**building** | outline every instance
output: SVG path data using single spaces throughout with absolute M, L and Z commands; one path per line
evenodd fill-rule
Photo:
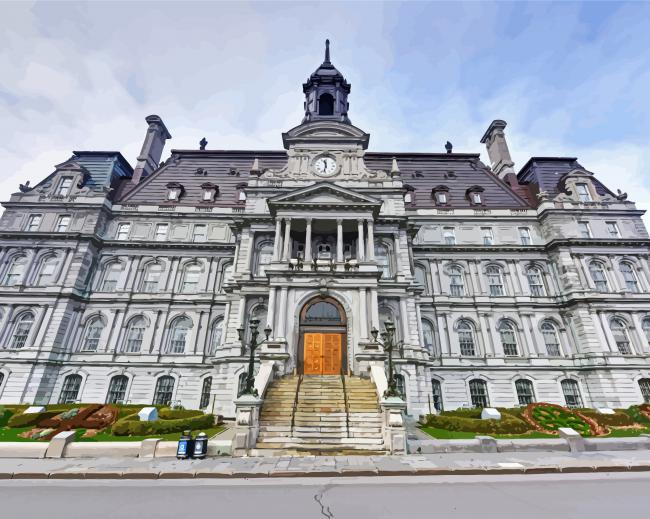
M 367 151 L 370 135 L 352 124 L 349 117 L 350 85 L 330 61 L 328 47 L 324 61 L 303 85 L 305 119 L 282 135 L 282 151 L 210 151 L 204 139 L 196 150 L 172 150 L 161 163 L 164 146 L 172 136 L 159 116 L 148 116 L 146 137 L 134 168 L 119 152 L 77 151 L 35 186 L 24 185 L 5 202 L 0 227 L 0 403 L 100 402 L 173 403 L 234 416 L 234 402 L 246 378 L 248 353 L 237 338 L 239 327 L 247 335 L 251 317 L 270 327 L 269 341 L 260 348 L 258 358 L 274 360 L 278 374 L 350 372 L 366 376 L 370 360 L 382 357 L 372 333 L 393 319 L 400 344 L 395 363 L 410 415 L 470 405 L 514 406 L 536 400 L 579 406 L 621 407 L 650 400 L 650 244 L 641 211 L 623 193 L 614 193 L 573 157 L 533 157 L 515 174 L 501 120 L 494 120 L 482 137 L 492 166 L 486 166 L 476 154 L 454 153 L 449 142 L 444 153 L 388 153 Z

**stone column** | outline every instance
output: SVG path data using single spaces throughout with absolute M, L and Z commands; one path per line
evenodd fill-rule
M 403 338 L 405 343 L 411 343 L 411 339 L 410 328 L 408 321 L 407 301 L 405 297 L 401 297 L 400 300 L 400 309 L 402 328 L 402 332 Z
M 282 228 L 282 221 L 280 218 L 276 218 L 276 223 L 274 243 L 273 256 L 273 261 L 279 261 L 282 242 L 282 238 L 281 234 Z
M 306 221 L 306 233 L 304 253 L 304 261 L 311 263 L 312 259 L 312 219 L 308 218 Z
M 271 337 L 275 337 L 276 332 L 275 315 L 276 290 L 276 287 L 270 287 L 269 292 L 268 304 L 267 319 L 268 323 L 272 329 Z M 264 323 L 264 327 L 265 327 L 267 323 Z
M 604 336 L 607 349 L 611 352 L 618 353 L 618 348 L 615 342 L 605 316 L 599 309 L 596 312 L 598 322 L 601 328 L 601 330 Z
M 359 288 L 359 319 L 360 327 L 359 325 L 360 335 L 360 339 L 368 339 L 368 329 L 367 325 L 368 321 L 367 309 L 366 288 Z
M 374 246 L 374 221 L 371 219 L 367 219 L 367 257 L 368 261 L 375 261 Z
M 285 229 L 284 244 L 283 261 L 289 261 L 291 254 L 291 241 L 290 237 L 291 227 L 291 219 L 286 217 L 285 222 Z
M 343 260 L 343 238 L 342 219 L 337 219 L 337 238 L 336 261 L 342 264 Z
M 395 268 L 395 278 L 402 274 L 401 273 L 400 248 L 399 240 L 400 242 L 399 230 L 394 235 L 394 246 Z
M 372 288 L 370 291 L 370 300 L 371 312 L 370 310 L 371 318 L 371 326 L 379 330 L 379 325 L 378 302 L 378 293 L 376 288 Z
M 282 286 L 280 294 L 280 300 L 278 316 L 278 332 L 275 338 L 286 340 L 285 333 L 286 328 L 287 304 L 288 287 Z
M 357 261 L 364 261 L 364 248 L 365 250 L 364 241 L 364 219 L 357 219 L 358 227 L 358 232 L 357 255 Z

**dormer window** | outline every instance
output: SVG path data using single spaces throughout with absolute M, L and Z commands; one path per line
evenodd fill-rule
M 242 184 L 238 184 L 236 187 L 237 191 L 237 198 L 238 202 L 242 203 L 246 201 L 247 197 L 245 190 L 247 184 L 243 183 Z
M 72 186 L 73 177 L 65 176 L 67 177 L 62 177 L 56 192 L 56 196 L 66 197 L 69 193 Z
M 213 202 L 219 190 L 218 186 L 211 183 L 205 183 L 201 185 L 202 193 L 201 198 L 202 202 Z
M 482 194 L 484 190 L 481 186 L 473 186 L 466 190 L 466 197 L 470 203 L 470 205 L 483 205 L 483 196 Z
M 575 184 L 579 202 L 589 202 L 593 201 L 587 185 L 586 183 L 577 183 Z
M 175 202 L 179 200 L 182 195 L 183 191 L 183 187 L 181 184 L 173 182 L 166 185 L 167 189 L 167 200 Z
M 443 185 L 433 187 L 432 192 L 432 196 L 437 206 L 444 206 L 448 205 L 449 201 L 449 197 L 448 188 Z
M 406 191 L 404 195 L 404 202 L 407 204 L 411 204 L 414 202 L 415 194 L 415 190 L 412 186 L 408 185 L 403 185 L 406 190 Z

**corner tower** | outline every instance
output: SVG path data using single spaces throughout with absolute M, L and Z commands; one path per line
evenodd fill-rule
M 351 86 L 337 69 L 333 65 L 330 60 L 329 40 L 326 40 L 325 55 L 324 61 L 315 72 L 311 74 L 306 83 L 303 84 L 303 91 L 306 97 L 304 106 L 305 112 L 303 123 L 319 120 L 329 120 L 338 121 L 350 124 L 348 116 L 349 103 L 347 97 L 351 90 Z

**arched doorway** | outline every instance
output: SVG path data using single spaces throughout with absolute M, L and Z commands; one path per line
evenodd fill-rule
M 305 304 L 300 313 L 300 343 L 298 351 L 298 365 L 299 373 L 307 375 L 337 375 L 347 371 L 347 322 L 344 310 L 336 300 L 326 297 L 316 297 Z

